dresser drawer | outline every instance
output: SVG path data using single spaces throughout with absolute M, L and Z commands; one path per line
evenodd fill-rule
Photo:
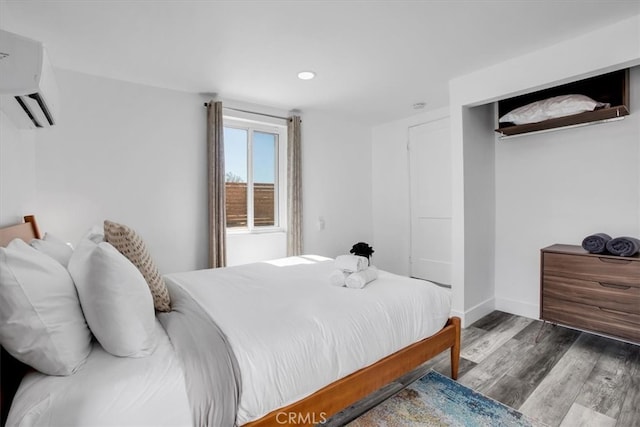
M 556 276 L 577 278 L 595 282 L 624 285 L 628 285 L 640 287 L 640 261 L 636 258 L 629 259 L 621 257 L 619 258 L 588 256 L 577 256 L 569 254 L 553 253 L 545 252 L 543 256 L 543 275 L 550 274 Z
M 565 300 L 633 314 L 640 315 L 640 287 L 628 285 L 597 282 L 565 277 L 556 276 L 549 274 L 545 274 L 543 288 L 543 305 L 546 304 L 546 299 L 551 298 L 559 300 Z
M 591 331 L 619 337 L 621 338 L 640 343 L 640 315 L 629 314 L 603 308 L 552 298 L 546 298 L 543 305 L 542 312 L 542 319 L 548 321 Z

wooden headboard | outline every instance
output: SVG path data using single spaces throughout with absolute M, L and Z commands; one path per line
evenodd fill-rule
M 6 247 L 14 238 L 19 238 L 27 242 L 35 238 L 41 238 L 41 234 L 34 215 L 24 216 L 24 223 L 14 225 L 2 228 L 0 228 L 0 247 Z
M 31 368 L 15 359 L 2 348 L 0 358 L 0 419 L 1 425 L 5 425 L 9 410 L 14 396 L 21 381 L 24 376 Z M 24 216 L 24 223 L 14 225 L 6 227 L 0 228 L 0 247 L 6 247 L 13 239 L 18 238 L 28 242 L 35 238 L 42 238 L 34 215 Z

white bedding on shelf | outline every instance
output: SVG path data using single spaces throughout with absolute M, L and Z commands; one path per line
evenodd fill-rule
M 319 389 L 404 347 L 436 333 L 445 325 L 450 313 L 450 292 L 431 283 L 380 271 L 379 278 L 360 290 L 330 286 L 329 275 L 335 269 L 333 261 L 322 257 L 307 256 L 290 258 L 223 269 L 197 271 L 167 275 L 164 279 L 182 287 L 195 298 L 225 333 L 238 361 L 242 378 L 242 392 L 238 414 L 239 425 L 259 418 L 274 410 L 299 400 Z
M 450 313 L 450 292 L 429 282 L 404 277 L 381 271 L 378 278 L 363 289 L 330 286 L 328 277 L 334 268 L 333 261 L 323 257 L 304 256 L 221 269 L 195 271 L 165 275 L 165 280 L 186 290 L 207 312 L 225 333 L 240 365 L 242 389 L 237 421 L 241 425 L 305 397 L 317 390 L 404 347 L 436 333 L 445 325 Z M 118 358 L 107 353 L 96 343 L 85 365 L 70 377 L 52 377 L 37 373 L 29 374 L 22 383 L 13 405 L 7 425 L 58 425 L 63 426 L 118 425 L 192 425 L 192 419 L 182 369 L 164 328 L 156 321 L 159 343 L 154 353 L 146 358 Z

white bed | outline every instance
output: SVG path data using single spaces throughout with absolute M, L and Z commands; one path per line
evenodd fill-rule
M 163 276 L 173 296 L 178 292 L 185 295 L 219 327 L 240 368 L 236 379 L 241 391 L 234 418 L 237 425 L 273 425 L 279 411 L 317 414 L 307 420 L 322 420 L 422 362 L 450 347 L 452 355 L 452 376 L 456 376 L 459 353 L 459 321 L 449 319 L 450 292 L 431 283 L 381 271 L 378 279 L 359 289 L 330 286 L 328 278 L 334 267 L 333 260 L 317 256 L 301 256 L 235 267 L 170 274 Z M 197 339 L 176 351 L 178 339 L 171 340 L 167 334 L 165 321 L 176 317 L 175 312 L 157 314 L 165 328 L 155 319 L 154 332 L 158 340 L 152 355 L 144 357 L 116 357 L 106 351 L 95 340 L 86 362 L 70 376 L 52 376 L 33 371 L 25 376 L 13 401 L 7 425 L 33 426 L 148 425 L 207 425 L 195 413 L 190 381 L 195 377 L 183 355 L 197 349 L 206 354 L 208 342 Z M 196 367 L 195 375 L 208 376 L 204 367 Z M 218 410 L 214 402 L 203 411 Z
M 299 400 L 327 385 L 441 330 L 450 316 L 450 291 L 428 282 L 408 278 L 381 271 L 378 278 L 362 289 L 330 286 L 328 278 L 334 268 L 332 259 L 315 256 L 303 256 L 214 270 L 207 270 L 167 275 L 164 279 L 183 288 L 196 299 L 225 333 L 239 362 L 242 379 L 242 392 L 238 415 L 238 425 L 256 420 L 274 410 Z

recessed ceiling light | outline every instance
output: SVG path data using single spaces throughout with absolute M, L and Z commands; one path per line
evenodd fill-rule
M 302 80 L 309 80 L 313 79 L 316 75 L 316 73 L 312 71 L 302 71 L 298 73 L 298 78 Z

